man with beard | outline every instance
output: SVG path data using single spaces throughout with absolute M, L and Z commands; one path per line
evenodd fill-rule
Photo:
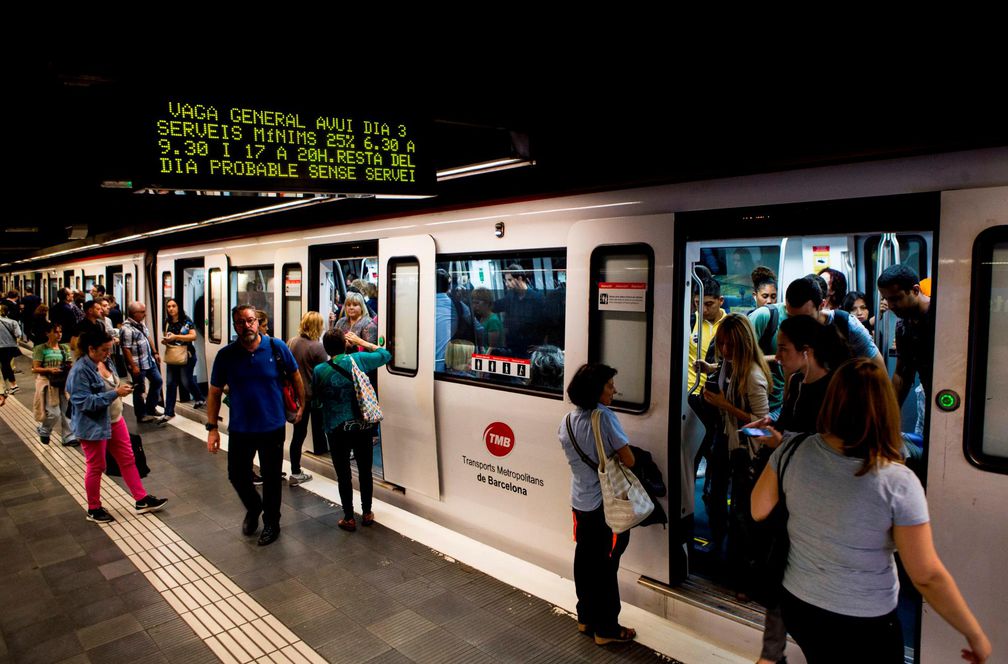
M 934 322 L 929 297 L 922 292 L 919 275 L 906 265 L 893 265 L 885 270 L 876 280 L 881 297 L 885 299 L 889 310 L 901 320 L 896 325 L 895 340 L 898 356 L 892 382 L 901 406 L 914 385 L 914 378 L 917 373 L 924 391 L 930 394 L 933 369 L 934 341 Z
M 220 447 L 219 416 L 224 387 L 228 385 L 230 411 L 228 465 L 229 480 L 242 501 L 247 511 L 242 526 L 243 535 L 252 536 L 259 528 L 259 515 L 263 514 L 263 529 L 258 541 L 259 546 L 268 545 L 278 539 L 281 501 L 281 473 L 286 420 L 280 381 L 286 375 L 296 387 L 300 405 L 294 421 L 298 422 L 304 413 L 305 389 L 295 358 L 282 340 L 260 334 L 255 307 L 242 304 L 233 310 L 233 319 L 238 337 L 219 352 L 212 368 L 207 409 L 208 452 L 216 454 Z M 258 451 L 264 493 L 261 499 L 254 487 L 251 469 L 253 458 Z

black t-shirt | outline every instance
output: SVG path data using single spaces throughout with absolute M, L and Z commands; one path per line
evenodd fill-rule
M 796 373 L 791 376 L 780 415 L 775 426 L 778 431 L 805 432 L 817 432 L 817 421 L 832 374 L 828 373 L 820 379 L 810 383 L 803 383 L 804 374 Z
M 933 376 L 934 332 L 933 308 L 929 308 L 927 314 L 919 319 L 902 319 L 897 322 L 895 334 L 896 349 L 904 367 L 919 374 L 920 380 L 926 391 L 930 391 Z

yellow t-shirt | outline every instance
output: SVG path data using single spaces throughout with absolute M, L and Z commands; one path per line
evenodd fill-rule
M 694 363 L 698 358 L 697 352 L 698 326 L 703 324 L 703 337 L 702 341 L 703 345 L 699 358 L 705 359 L 709 347 L 720 324 L 724 319 L 726 313 L 723 309 L 719 309 L 719 316 L 717 321 L 713 323 L 708 322 L 702 318 L 702 314 L 698 312 L 697 321 L 694 326 L 691 334 L 689 347 L 687 389 L 692 388 L 693 384 L 696 379 L 696 372 L 694 367 Z M 700 380 L 700 387 L 702 387 L 706 381 L 706 374 L 701 373 Z

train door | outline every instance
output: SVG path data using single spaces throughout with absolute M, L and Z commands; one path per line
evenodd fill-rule
M 670 411 L 669 396 L 680 393 L 669 373 L 672 345 L 668 334 L 654 334 L 654 330 L 671 330 L 674 282 L 673 219 L 669 214 L 583 221 L 570 228 L 567 241 L 565 360 L 564 382 L 568 384 L 578 367 L 587 362 L 604 363 L 618 370 L 614 380 L 617 390 L 611 406 L 632 443 L 650 453 L 667 483 L 670 497 L 679 483 L 679 456 L 670 444 Z M 674 537 L 676 530 L 652 526 L 634 529 L 634 544 L 627 549 L 620 564 L 624 570 L 632 570 L 634 578 L 646 577 L 664 583 L 669 583 L 669 559 L 682 557 L 683 547 Z M 676 502 L 667 498 L 657 500 L 672 524 L 676 524 Z
M 745 575 L 734 555 L 744 541 L 742 528 L 749 490 L 741 476 L 732 473 L 731 434 L 744 424 L 716 408 L 704 408 L 705 379 L 713 392 L 718 385 L 702 371 L 689 371 L 696 355 L 716 366 L 722 362 L 717 346 L 710 347 L 712 333 L 728 314 L 743 314 L 754 326 L 771 374 L 770 417 L 780 410 L 790 376 L 773 358 L 777 339 L 764 334 L 771 318 L 756 310 L 752 274 L 756 267 L 769 268 L 776 277 L 778 323 L 788 317 L 785 303 L 788 286 L 805 275 L 831 269 L 829 291 L 860 288 L 869 293 L 868 299 L 877 299 L 876 264 L 866 266 L 882 239 L 905 235 L 922 238 L 916 252 L 925 258 L 938 220 L 938 201 L 934 194 L 739 210 L 677 214 L 683 285 L 677 294 L 677 330 L 681 332 L 682 344 L 678 363 L 685 389 L 680 405 L 683 467 L 689 469 L 681 496 L 686 517 L 680 525 L 691 533 L 685 589 L 743 619 L 761 624 L 758 607 L 748 602 Z M 909 656 L 917 646 L 920 597 L 904 577 L 898 606 Z M 911 453 L 907 463 L 925 482 L 927 473 L 920 453 L 922 438 L 915 437 L 916 399 L 906 399 L 915 417 L 903 426 L 905 449 Z M 874 349 L 872 337 L 856 321 L 843 337 L 854 354 L 883 359 L 886 349 Z M 816 314 L 829 323 L 837 316 L 825 308 Z M 920 277 L 930 276 L 932 266 L 922 259 Z M 926 423 L 928 413 L 925 407 L 920 419 Z
M 368 287 L 378 288 L 378 241 L 366 241 L 353 243 L 318 245 L 309 248 L 308 261 L 311 276 L 308 282 L 314 285 L 307 292 L 309 309 L 320 312 L 326 322 L 326 329 L 331 329 L 343 314 L 343 306 L 351 281 L 361 277 Z M 383 424 L 374 440 L 373 455 L 373 475 L 385 480 L 383 446 L 387 426 Z M 384 404 L 384 376 L 375 371 L 370 375 L 380 399 Z M 313 454 L 321 454 L 327 452 L 326 442 L 309 439 Z M 292 265 L 292 274 L 300 274 L 300 262 L 295 269 Z M 372 320 L 378 311 L 367 311 Z M 291 277 L 291 288 L 294 288 L 295 277 Z M 373 266 L 374 270 L 361 268 L 368 265 Z M 363 293 L 364 299 L 369 302 L 368 293 Z M 300 281 L 296 286 L 300 293 Z
M 162 298 L 161 331 L 163 331 L 167 315 L 164 306 L 169 297 L 179 303 L 181 309 L 193 322 L 197 336 L 194 345 L 196 353 L 196 364 L 194 372 L 197 383 L 204 384 L 208 382 L 208 375 L 206 359 L 206 277 L 203 258 L 170 260 L 160 265 L 162 284 Z
M 385 480 L 435 499 L 440 499 L 440 487 L 434 401 L 435 243 L 430 235 L 379 239 L 377 266 L 385 281 L 379 291 L 379 339 L 392 354 L 392 361 L 380 371 L 380 397 L 386 419 L 381 428 Z
M 998 653 L 1008 652 L 1008 630 L 1004 629 L 1008 577 L 1005 573 L 1004 543 L 1008 541 L 1008 521 L 1003 516 L 1008 497 L 1008 306 L 1008 187 L 948 192 L 942 194 L 941 221 L 931 305 L 936 308 L 934 375 L 928 400 L 931 408 L 927 495 L 936 549 Z M 922 662 L 949 662 L 957 660 L 965 641 L 928 606 L 924 606 L 921 629 Z

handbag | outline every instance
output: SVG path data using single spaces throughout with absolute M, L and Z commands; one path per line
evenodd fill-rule
M 616 454 L 610 459 L 605 457 L 600 430 L 600 411 L 596 408 L 592 413 L 591 420 L 599 463 L 597 470 L 603 499 L 603 506 L 606 523 L 615 534 L 624 532 L 644 521 L 654 509 L 654 504 L 635 475 L 621 463 Z
M 185 366 L 188 362 L 189 357 L 188 348 L 186 344 L 180 345 L 167 345 L 164 356 L 164 360 L 167 365 L 181 366 Z
M 782 584 L 790 547 L 790 542 L 787 529 L 788 513 L 783 485 L 784 474 L 797 448 L 812 433 L 803 433 L 795 436 L 787 442 L 781 456 L 777 477 L 778 489 L 778 501 L 769 515 L 763 522 L 755 522 L 750 515 L 749 520 L 753 534 L 747 548 L 746 568 L 752 585 L 750 593 L 754 600 L 766 607 L 770 608 L 778 604 L 781 596 Z
M 297 413 L 301 406 L 296 390 L 289 376 L 284 370 L 285 364 L 282 356 L 274 344 L 272 337 L 269 337 L 275 363 L 277 367 L 279 385 L 281 389 L 286 421 L 293 423 L 297 417 Z
M 353 382 L 356 400 L 356 406 L 353 410 L 355 419 L 344 425 L 344 429 L 359 429 L 373 426 L 383 421 L 383 414 L 375 391 L 366 373 L 361 370 L 351 356 L 351 372 L 347 372 L 344 368 L 332 361 L 330 362 L 334 369 Z

